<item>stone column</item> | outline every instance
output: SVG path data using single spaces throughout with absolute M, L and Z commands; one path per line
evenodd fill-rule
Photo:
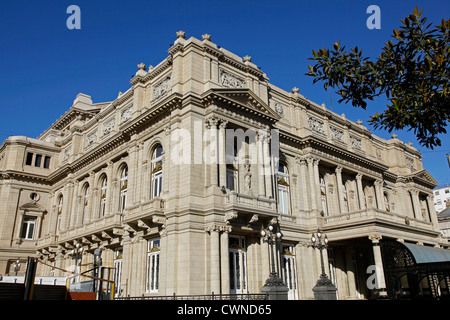
M 385 210 L 384 199 L 383 192 L 382 187 L 383 189 L 383 180 L 379 179 L 377 179 L 374 183 L 375 193 L 377 208 L 381 210 Z
M 220 286 L 221 282 L 220 275 L 221 275 L 220 268 L 220 251 L 219 228 L 214 225 L 208 228 L 210 236 L 210 290 L 216 294 L 220 293 Z
M 383 264 L 380 246 L 379 242 L 382 238 L 382 236 L 378 234 L 371 234 L 368 239 L 372 241 L 374 258 L 375 266 L 376 284 L 376 288 L 379 292 L 380 297 L 383 296 L 387 296 L 386 289 Z
M 230 284 L 229 261 L 229 234 L 231 231 L 231 227 L 227 226 L 223 226 L 223 231 L 220 238 L 220 242 L 221 256 L 220 260 L 221 264 L 221 294 L 230 294 Z
M 210 132 L 210 154 L 207 156 L 211 158 L 210 160 L 209 158 L 210 168 L 210 185 L 214 186 L 218 186 L 219 181 L 218 180 L 218 132 L 217 128 L 218 120 L 214 118 L 210 119 L 209 119 L 211 127 Z M 210 155 L 213 154 L 213 156 Z
M 299 208 L 303 210 L 306 210 L 311 209 L 311 205 L 307 195 L 308 194 L 310 190 L 308 190 L 306 182 L 307 180 L 307 163 L 305 159 L 300 157 L 297 161 L 300 167 L 299 180 L 298 185 L 300 189 L 300 197 L 299 195 L 300 201 Z
M 336 177 L 337 183 L 337 191 L 338 195 L 339 207 L 340 213 L 344 213 L 345 211 L 343 188 L 342 177 L 342 167 L 338 166 L 335 170 Z
M 320 207 L 317 206 L 318 202 L 317 198 L 319 195 L 319 202 L 320 200 L 320 188 L 319 186 L 319 191 L 317 193 L 316 180 L 314 174 L 314 168 L 313 166 L 315 158 L 310 157 L 308 158 L 307 159 L 308 168 L 309 182 L 309 187 L 310 193 L 309 191 L 311 202 L 310 200 L 312 210 L 316 210 L 321 207 L 319 206 Z M 320 183 L 319 181 L 319 185 L 320 187 Z
M 136 199 L 136 184 L 137 170 L 138 146 L 133 143 L 129 150 L 129 159 L 127 164 L 128 166 L 128 171 L 127 192 L 127 196 L 126 207 L 132 206 L 135 203 Z
M 79 202 L 79 194 L 80 190 L 79 189 L 79 185 L 78 181 L 75 181 L 73 189 L 72 198 L 70 199 L 72 202 L 70 214 L 70 219 L 68 229 L 72 228 L 78 225 Z
M 347 247 L 345 250 L 345 260 L 347 272 L 345 273 L 347 274 L 348 292 L 350 298 L 353 298 L 357 296 L 356 287 L 356 281 L 358 281 L 355 276 L 356 276 L 356 272 L 353 261 L 352 256 L 352 251 L 353 251 L 351 247 Z
M 128 232 L 124 232 L 122 239 L 123 250 L 123 254 L 122 277 L 122 285 L 126 285 L 126 288 L 124 289 L 123 296 L 126 296 L 131 294 L 130 282 L 131 276 L 131 269 L 133 264 L 132 257 L 132 249 L 131 240 L 130 236 Z
M 136 165 L 136 179 L 135 177 L 136 184 L 134 199 L 134 203 L 139 203 L 143 200 L 142 195 L 142 189 L 144 188 L 143 183 L 143 177 L 144 173 L 141 166 L 143 162 L 144 146 L 143 142 L 139 143 L 137 147 L 138 151 L 137 150 Z
M 366 208 L 364 191 L 363 190 L 362 179 L 363 175 L 360 173 L 359 172 L 356 176 L 357 188 L 359 205 L 359 209 L 361 210 L 365 210 Z
M 227 187 L 226 176 L 226 126 L 228 121 L 224 120 L 221 120 L 219 127 L 218 155 L 219 171 L 219 185 L 220 187 L 224 186 Z
M 423 220 L 422 214 L 421 213 L 421 209 L 419 199 L 419 191 L 417 190 L 410 190 L 411 197 L 414 214 L 414 218 L 419 220 Z
M 264 240 L 261 236 L 260 240 L 261 254 L 260 253 L 261 259 L 261 264 L 260 262 L 262 273 L 261 272 L 262 277 L 262 281 L 264 284 L 264 282 L 270 274 L 269 247 L 268 243 L 264 241 Z
M 315 190 L 316 206 L 320 212 L 321 208 L 321 197 L 320 184 L 319 165 L 320 160 L 316 158 L 315 157 L 313 164 L 313 170 L 314 174 L 313 176 L 314 178 L 313 183 L 314 185 L 312 189 L 310 190 Z
M 272 177 L 277 168 L 273 168 L 272 165 L 271 157 L 270 152 L 270 137 L 269 132 L 265 137 L 264 141 L 263 142 L 263 147 L 264 169 L 264 177 L 265 181 L 266 197 L 269 198 L 273 197 L 274 198 L 272 182 Z
M 113 213 L 112 206 L 113 194 L 112 190 L 113 186 L 112 180 L 113 182 L 113 170 L 114 164 L 112 161 L 108 161 L 106 170 L 107 186 L 106 195 L 105 212 L 105 216 L 111 215 Z
M 95 174 L 96 173 L 92 172 L 89 175 L 89 195 L 87 212 L 86 213 L 87 215 L 82 222 L 82 225 L 83 223 L 92 221 L 94 216 L 93 212 L 95 208 L 94 201 L 95 200 L 94 193 L 94 188 Z
M 70 221 L 71 204 L 71 200 L 73 195 L 73 182 L 69 180 L 63 190 L 63 204 L 61 220 L 60 225 L 61 231 L 65 231 L 68 229 Z M 58 202 L 57 205 L 58 207 Z
M 256 158 L 258 171 L 258 196 L 261 197 L 265 196 L 265 180 L 264 163 L 263 142 L 263 136 L 258 131 L 257 140 L 257 153 L 258 153 Z
M 428 195 L 426 199 L 427 205 L 428 210 L 432 225 L 433 225 L 434 230 L 439 230 L 437 216 L 434 205 L 433 196 L 434 195 Z
M 164 295 L 168 294 L 167 289 L 166 291 L 167 286 L 166 285 L 167 277 L 171 275 L 167 273 L 167 258 L 168 254 L 167 237 L 167 233 L 165 223 L 159 228 L 160 242 L 160 259 L 159 282 L 159 294 Z

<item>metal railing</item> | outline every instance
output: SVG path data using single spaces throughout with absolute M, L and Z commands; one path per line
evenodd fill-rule
M 163 296 L 144 296 L 146 295 L 139 296 L 129 297 L 131 296 L 125 297 L 115 297 L 115 300 L 267 300 L 268 296 L 265 294 L 251 294 L 247 293 L 243 294 L 215 294 L 213 293 L 205 295 L 177 295 L 174 293 L 173 295 Z

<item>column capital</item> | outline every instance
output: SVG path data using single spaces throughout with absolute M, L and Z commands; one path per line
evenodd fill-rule
M 378 234 L 371 234 L 368 236 L 369 240 L 371 240 L 374 245 L 379 244 L 379 242 L 382 238 L 382 235 Z
M 228 121 L 223 119 L 220 119 L 219 128 L 222 130 L 224 130 L 226 127 L 228 123 Z
M 305 157 L 301 156 L 296 156 L 295 159 L 296 163 L 300 165 L 307 165 L 307 159 Z
M 343 167 L 342 166 L 338 166 L 335 168 L 335 172 L 340 174 L 341 172 L 342 174 Z
M 383 184 L 383 179 L 378 178 L 378 180 L 377 178 L 374 182 L 374 185 L 378 186 L 382 186 Z
M 356 178 L 356 180 L 362 180 L 363 174 L 361 173 L 357 173 Z

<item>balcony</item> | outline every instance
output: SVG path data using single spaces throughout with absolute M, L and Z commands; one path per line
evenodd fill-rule
M 330 227 L 342 227 L 352 225 L 359 225 L 374 222 L 382 222 L 386 224 L 406 226 L 409 226 L 416 229 L 433 230 L 433 226 L 431 222 L 420 220 L 406 216 L 377 209 L 369 209 L 365 210 L 361 210 L 340 214 L 327 216 L 322 218 L 323 226 Z

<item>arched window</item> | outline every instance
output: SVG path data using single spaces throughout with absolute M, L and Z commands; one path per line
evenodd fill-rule
M 88 206 L 90 187 L 89 189 L 89 184 L 86 183 L 84 186 L 83 191 L 84 189 L 83 198 L 83 210 L 82 223 L 88 222 Z
M 58 236 L 61 230 L 62 211 L 63 209 L 63 197 L 61 194 L 58 199 L 57 214 L 57 222 L 56 229 L 56 233 Z
M 320 175 L 319 178 L 320 182 L 320 186 L 321 202 L 322 209 L 324 216 L 328 216 L 327 194 L 327 193 L 325 181 L 323 175 Z
M 158 197 L 160 196 L 162 188 L 162 172 L 163 174 L 162 165 L 162 157 L 163 149 L 161 145 L 158 145 L 153 151 L 152 155 L 151 166 L 151 198 Z
M 126 166 L 122 169 L 120 179 L 120 185 L 119 204 L 119 212 L 123 212 L 126 206 L 127 198 L 128 178 L 128 167 Z
M 280 162 L 279 161 L 277 177 L 278 185 L 278 195 L 279 211 L 284 214 L 290 214 L 290 194 L 289 179 L 289 175 L 288 170 L 284 163 Z
M 106 207 L 106 203 L 107 185 L 107 178 L 108 177 L 104 176 L 101 181 L 100 199 L 100 203 L 99 218 L 101 218 L 105 216 Z

